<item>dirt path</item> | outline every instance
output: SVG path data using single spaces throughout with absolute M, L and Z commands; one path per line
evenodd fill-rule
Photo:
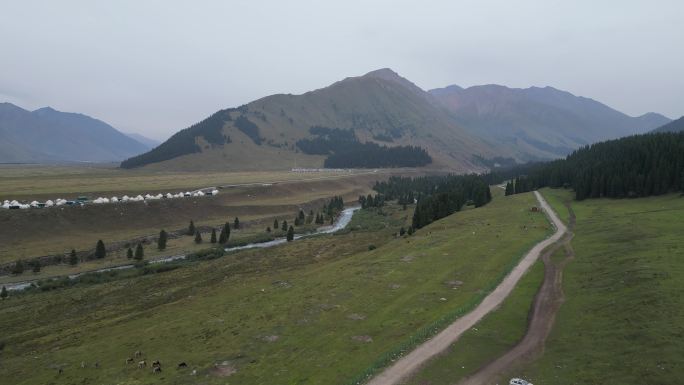
M 575 225 L 575 214 L 567 203 L 569 214 L 569 231 L 557 242 L 545 250 L 542 255 L 545 271 L 544 280 L 534 299 L 528 323 L 528 329 L 523 339 L 508 351 L 498 358 L 481 368 L 474 374 L 460 382 L 459 385 L 482 385 L 494 383 L 505 373 L 509 373 L 519 364 L 530 361 L 542 354 L 545 342 L 551 330 L 557 313 L 564 299 L 562 288 L 562 273 L 565 266 L 574 256 L 574 251 L 570 243 Z M 565 258 L 557 262 L 551 261 L 551 255 L 562 247 L 565 251 Z
M 551 221 L 556 228 L 556 232 L 550 237 L 538 243 L 527 253 L 519 263 L 489 295 L 471 312 L 458 319 L 444 330 L 431 339 L 422 344 L 369 381 L 367 385 L 390 385 L 399 384 L 402 379 L 413 373 L 423 364 L 436 355 L 444 351 L 460 337 L 463 333 L 471 328 L 486 315 L 497 308 L 511 292 L 522 276 L 537 260 L 546 248 L 558 242 L 567 232 L 566 227 L 541 195 L 535 191 L 535 196 Z

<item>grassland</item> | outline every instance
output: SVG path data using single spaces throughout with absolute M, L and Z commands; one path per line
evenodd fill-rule
M 340 235 L 315 237 L 268 250 L 245 251 L 160 274 L 14 297 L 1 302 L 0 323 L 4 345 L 0 378 L 12 378 L 16 384 L 105 383 L 140 384 L 161 382 L 175 384 L 191 382 L 233 384 L 342 384 L 420 329 L 480 294 L 482 289 L 491 286 L 504 269 L 549 232 L 549 226 L 544 217 L 528 210 L 536 202 L 530 193 L 504 199 L 498 198 L 485 207 L 463 211 L 427 226 L 410 238 L 394 238 L 393 234 L 410 220 L 410 212 L 394 206 L 386 208 L 384 215 L 367 211 L 355 216 L 349 230 Z M 125 365 L 124 360 L 138 349 L 149 359 L 160 359 L 165 365 L 161 376 Z M 191 366 L 186 370 L 177 370 L 174 365 L 183 360 Z M 59 367 L 65 369 L 62 375 L 56 374 Z M 192 369 L 198 370 L 195 378 L 190 375 Z
M 285 171 L 234 171 L 226 172 L 210 171 L 186 172 L 139 169 L 127 170 L 99 165 L 89 166 L 9 165 L 0 165 L 0 200 L 11 199 L 49 199 L 74 197 L 78 195 L 91 195 L 100 194 L 104 196 L 145 193 L 170 192 L 213 186 L 286 182 L 313 180 L 346 178 L 356 175 L 381 174 L 387 171 L 362 170 L 350 172 L 296 173 Z
M 576 215 L 575 237 L 572 242 L 576 256 L 565 268 L 563 289 L 566 297 L 541 357 L 531 362 L 523 362 L 509 373 L 502 373 L 501 381 L 514 376 L 529 378 L 536 384 L 672 384 L 684 376 L 681 358 L 684 354 L 681 326 L 684 322 L 684 300 L 681 294 L 681 283 L 684 279 L 684 251 L 681 244 L 681 235 L 684 230 L 684 198 L 674 195 L 627 200 L 598 199 L 575 202 L 570 191 L 545 189 L 542 194 L 563 219 L 567 212 L 562 202 L 569 202 Z M 535 293 L 523 284 L 498 312 L 492 314 L 454 346 L 453 351 L 431 362 L 408 383 L 413 384 L 454 384 L 465 375 L 503 352 L 521 337 L 525 329 L 526 312 Z M 563 256 L 554 256 L 555 261 Z
M 62 188 L 72 191 L 74 196 L 83 194 L 87 191 L 119 189 L 109 194 L 121 196 L 128 186 L 135 186 L 141 192 L 169 191 L 164 189 L 146 190 L 152 186 L 183 186 L 187 189 L 219 185 L 224 182 L 272 181 L 276 178 L 291 180 L 266 186 L 261 184 L 224 188 L 216 197 L 192 198 L 158 201 L 25 210 L 0 210 L 0 264 L 34 257 L 67 253 L 73 248 L 79 251 L 92 249 L 99 238 L 107 243 L 120 242 L 158 234 L 160 229 L 175 230 L 185 227 L 191 219 L 199 225 L 216 226 L 237 216 L 247 226 L 254 226 L 261 231 L 271 224 L 274 217 L 292 219 L 299 208 L 317 210 L 330 196 L 341 195 L 347 201 L 355 201 L 359 195 L 369 193 L 373 182 L 384 177 L 383 173 L 364 174 L 316 175 L 288 173 L 265 173 L 243 174 L 235 173 L 187 175 L 179 174 L 151 174 L 149 178 L 114 170 L 98 168 L 87 170 L 69 167 L 59 169 L 55 177 L 38 177 L 47 172 L 45 167 L 23 167 L 19 176 L 0 177 L 0 191 L 22 191 L 26 189 L 25 183 L 33 183 L 32 191 L 49 191 L 52 198 Z M 142 178 L 131 183 L 130 178 Z
M 561 308 L 543 357 L 522 371 L 537 384 L 562 384 L 571 383 L 594 384 L 672 384 L 680 381 L 684 374 L 681 358 L 684 354 L 684 340 L 682 336 L 684 321 L 684 299 L 680 285 L 684 280 L 684 252 L 681 235 L 684 231 L 684 199 L 678 195 L 673 195 L 627 200 L 598 199 L 571 203 L 577 217 L 576 234 L 572 243 L 577 257 L 566 267 L 564 286 L 566 301 Z M 571 197 L 565 190 L 545 190 L 543 194 L 558 203 Z
M 523 336 L 527 328 L 528 315 L 534 296 L 542 282 L 544 273 L 542 261 L 538 261 L 521 280 L 502 306 L 494 312 L 485 317 L 478 325 L 467 332 L 455 343 L 450 347 L 449 351 L 432 360 L 417 373 L 404 383 L 408 385 L 452 385 L 473 372 L 493 358 L 503 353 L 515 345 Z

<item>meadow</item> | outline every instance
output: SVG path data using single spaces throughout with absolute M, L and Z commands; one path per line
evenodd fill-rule
M 684 252 L 681 235 L 684 231 L 684 199 L 678 193 L 660 196 L 635 199 L 594 199 L 570 203 L 577 217 L 575 236 L 572 242 L 577 257 L 566 266 L 563 287 L 566 299 L 560 310 L 553 330 L 547 342 L 544 354 L 540 359 L 521 369 L 521 373 L 534 380 L 534 384 L 564 384 L 571 383 L 594 384 L 673 384 L 684 376 L 684 369 L 681 358 L 684 354 L 684 340 L 682 336 L 684 321 L 684 298 L 680 284 L 684 279 Z M 570 192 L 563 190 L 543 189 L 543 194 L 555 205 L 571 198 Z
M 411 208 L 405 211 L 393 204 L 380 211 L 365 210 L 357 214 L 347 229 L 336 235 L 318 236 L 271 249 L 236 252 L 214 260 L 194 263 L 172 271 L 97 284 L 85 284 L 51 291 L 12 296 L 1 303 L 0 318 L 3 351 L 0 378 L 11 378 L 18 384 L 103 383 L 142 384 L 159 382 L 181 384 L 191 382 L 233 384 L 344 384 L 389 351 L 411 339 L 415 332 L 478 297 L 533 245 L 547 235 L 551 228 L 542 214 L 529 212 L 536 202 L 532 194 L 523 194 L 512 197 L 497 197 L 487 206 L 460 212 L 426 226 L 411 237 L 394 237 L 399 228 L 410 224 Z M 157 375 L 124 363 L 138 349 L 149 360 L 160 359 L 165 370 Z M 175 369 L 178 362 L 187 362 L 188 369 Z
M 684 375 L 681 360 L 684 350 L 681 335 L 684 322 L 684 303 L 680 284 L 684 278 L 684 251 L 681 244 L 681 235 L 684 230 L 684 198 L 677 194 L 635 199 L 594 199 L 576 202 L 571 191 L 560 189 L 542 189 L 543 195 L 564 221 L 569 214 L 563 202 L 569 202 L 576 216 L 575 236 L 572 243 L 576 256 L 565 266 L 563 285 L 565 297 L 542 355 L 527 362 L 521 362 L 507 373 L 501 373 L 498 382 L 503 383 L 512 377 L 524 377 L 537 385 L 568 384 L 671 384 Z M 450 351 L 430 362 L 406 384 L 454 384 L 509 349 L 523 337 L 527 327 L 527 315 L 541 278 L 541 263 L 538 262 L 500 309 L 490 315 L 453 345 Z M 564 257 L 562 248 L 551 257 L 558 262 Z

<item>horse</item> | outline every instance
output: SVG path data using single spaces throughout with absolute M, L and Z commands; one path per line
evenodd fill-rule
M 146 361 L 144 360 L 140 360 L 138 364 L 138 368 L 142 368 L 146 367 Z
M 152 370 L 153 372 L 154 373 L 161 373 L 161 371 L 162 371 L 160 366 L 155 366 L 155 368 L 154 366 Z
M 178 369 L 185 368 L 187 368 L 187 364 L 184 362 L 182 362 L 178 364 Z
M 126 365 L 134 363 L 134 359 L 130 357 L 128 358 L 127 358 L 125 362 L 126 364 Z
M 156 360 L 152 362 L 152 367 L 157 367 L 161 368 L 161 364 L 159 360 Z
M 142 357 L 142 352 L 138 350 L 139 351 L 137 351 L 134 353 L 134 357 L 137 358 Z

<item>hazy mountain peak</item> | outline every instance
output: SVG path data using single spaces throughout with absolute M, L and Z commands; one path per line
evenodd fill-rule
M 405 78 L 401 76 L 390 68 L 383 68 L 369 72 L 360 78 L 374 78 L 381 79 L 387 81 L 391 81 L 402 85 L 417 92 L 422 93 L 426 92 L 419 87 L 410 81 Z
M 39 113 L 54 113 L 59 112 L 53 108 L 49 106 L 47 106 L 35 110 L 32 112 Z

